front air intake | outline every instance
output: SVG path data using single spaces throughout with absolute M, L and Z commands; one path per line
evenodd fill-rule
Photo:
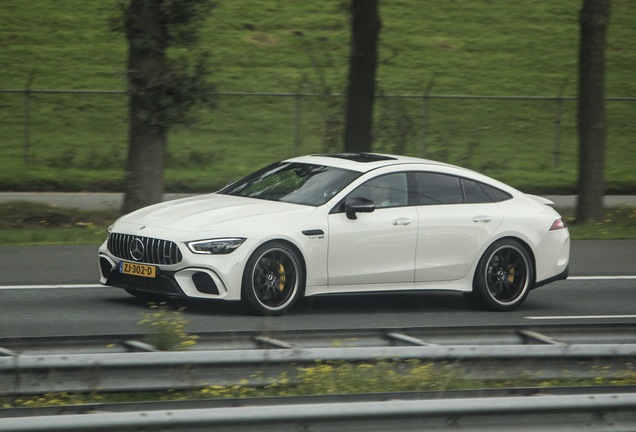
M 107 259 L 103 257 L 100 257 L 99 262 L 100 269 L 101 273 L 104 278 L 108 278 L 113 270 L 114 268 L 112 263 Z
M 194 284 L 198 291 L 203 293 L 217 295 L 220 293 L 214 281 L 210 275 L 204 272 L 197 272 L 192 275 L 192 280 Z

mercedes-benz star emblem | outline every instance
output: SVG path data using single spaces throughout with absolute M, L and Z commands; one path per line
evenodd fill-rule
M 137 238 L 136 238 L 130 243 L 129 250 L 130 254 L 132 258 L 136 261 L 140 261 L 143 257 L 144 255 L 145 247 L 141 239 Z

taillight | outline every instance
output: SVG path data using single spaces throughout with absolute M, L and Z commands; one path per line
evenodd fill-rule
M 558 218 L 560 219 L 555 220 L 552 225 L 550 229 L 550 231 L 560 230 L 563 229 L 567 228 L 567 226 L 565 222 L 562 218 Z

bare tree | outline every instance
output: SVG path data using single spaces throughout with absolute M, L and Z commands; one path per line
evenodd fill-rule
M 123 29 L 128 41 L 127 69 L 129 101 L 129 146 L 124 188 L 123 212 L 127 212 L 161 201 L 164 189 L 164 172 L 169 131 L 172 126 L 186 123 L 193 118 L 191 114 L 196 106 L 203 104 L 210 106 L 214 103 L 214 87 L 205 80 L 209 74 L 206 52 L 195 50 L 198 39 L 198 27 L 214 5 L 213 0 L 124 0 L 122 4 Z
M 578 118 L 579 148 L 579 163 L 577 221 L 584 222 L 601 221 L 603 217 L 603 197 L 605 192 L 604 171 L 606 129 L 605 96 L 604 86 L 605 76 L 605 55 L 606 37 L 610 14 L 610 0 L 584 0 L 580 15 L 579 91 Z
M 347 94 L 345 134 L 344 133 L 345 151 L 352 152 L 371 151 L 372 145 L 373 107 L 374 103 L 378 40 L 381 27 L 378 9 L 378 0 L 352 0 L 351 23 L 351 33 L 352 37 Z

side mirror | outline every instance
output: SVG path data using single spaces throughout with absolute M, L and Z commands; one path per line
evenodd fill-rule
M 374 202 L 368 199 L 360 197 L 351 197 L 346 200 L 343 204 L 343 208 L 345 212 L 348 219 L 353 220 L 357 219 L 356 213 L 370 213 L 375 210 L 375 206 Z

